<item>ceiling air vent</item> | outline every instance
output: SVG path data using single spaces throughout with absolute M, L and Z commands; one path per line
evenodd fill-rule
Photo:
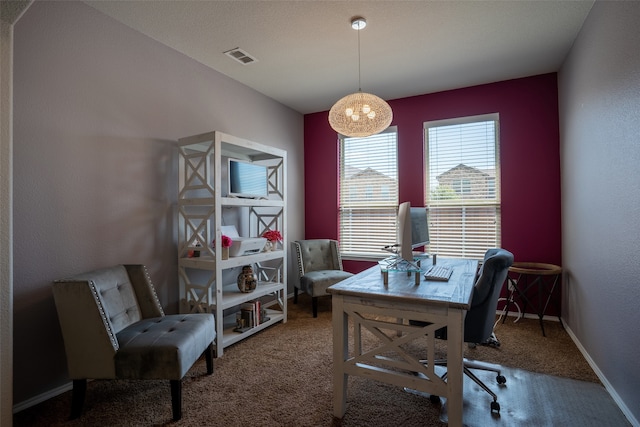
M 244 65 L 250 64 L 257 61 L 257 59 L 246 52 L 239 48 L 235 48 L 228 51 L 224 52 L 224 54 L 241 63 Z

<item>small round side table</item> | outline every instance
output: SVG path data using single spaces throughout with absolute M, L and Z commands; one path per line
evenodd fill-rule
M 507 278 L 510 292 L 505 309 L 505 314 L 508 314 L 510 305 L 513 301 L 514 294 L 523 302 L 523 314 L 526 310 L 527 305 L 534 307 L 538 316 L 543 336 L 546 336 L 543 323 L 543 318 L 549 305 L 562 273 L 562 267 L 553 264 L 529 262 L 514 262 L 509 269 L 510 273 Z M 564 329 L 560 315 L 560 307 L 556 300 L 554 301 L 557 311 L 560 324 Z M 529 290 L 537 286 L 537 292 L 534 293 Z M 506 316 L 502 319 L 504 324 Z M 537 299 L 537 303 L 533 300 Z

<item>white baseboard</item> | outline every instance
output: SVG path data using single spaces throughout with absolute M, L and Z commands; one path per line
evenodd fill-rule
M 516 317 L 514 323 L 518 321 L 521 318 L 535 319 L 537 320 L 540 318 L 536 314 L 528 313 L 515 312 L 511 309 L 506 317 Z M 559 322 L 559 318 L 556 316 L 544 315 L 542 320 L 549 321 Z M 503 310 L 497 310 L 495 314 L 499 316 L 503 315 Z
M 54 397 L 73 389 L 73 382 L 68 383 L 26 400 L 18 403 L 13 406 L 13 412 L 14 414 L 43 402 Z

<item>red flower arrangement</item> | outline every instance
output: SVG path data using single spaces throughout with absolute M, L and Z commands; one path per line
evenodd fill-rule
M 281 233 L 277 230 L 266 230 L 262 235 L 262 237 L 266 238 L 268 241 L 273 242 L 277 241 L 281 243 L 283 239 Z
M 229 237 L 225 235 L 222 235 L 221 242 L 222 240 L 222 247 L 224 248 L 231 247 L 233 242 L 233 240 Z
M 227 248 L 232 246 L 233 241 L 229 236 L 223 235 L 222 236 L 221 240 L 222 246 L 223 248 Z M 212 243 L 212 247 L 215 247 L 215 239 Z

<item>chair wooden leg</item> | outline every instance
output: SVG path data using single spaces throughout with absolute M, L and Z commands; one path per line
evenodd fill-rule
M 214 350 L 213 341 L 207 348 L 205 351 L 205 357 L 207 369 L 207 374 L 212 374 L 214 371 L 213 356 Z
M 86 379 L 80 379 L 76 380 L 73 380 L 72 398 L 72 402 L 70 418 L 71 420 L 78 418 L 81 414 L 85 398 L 86 393 L 87 381 Z
M 294 301 L 293 299 L 294 304 L 297 304 L 298 300 L 298 288 L 296 287 L 294 287 Z
M 182 415 L 181 408 L 182 399 L 181 380 L 170 380 L 172 402 L 173 420 L 176 421 L 180 420 Z
M 312 303 L 313 317 L 316 318 L 317 318 L 318 308 L 318 297 L 312 297 Z

